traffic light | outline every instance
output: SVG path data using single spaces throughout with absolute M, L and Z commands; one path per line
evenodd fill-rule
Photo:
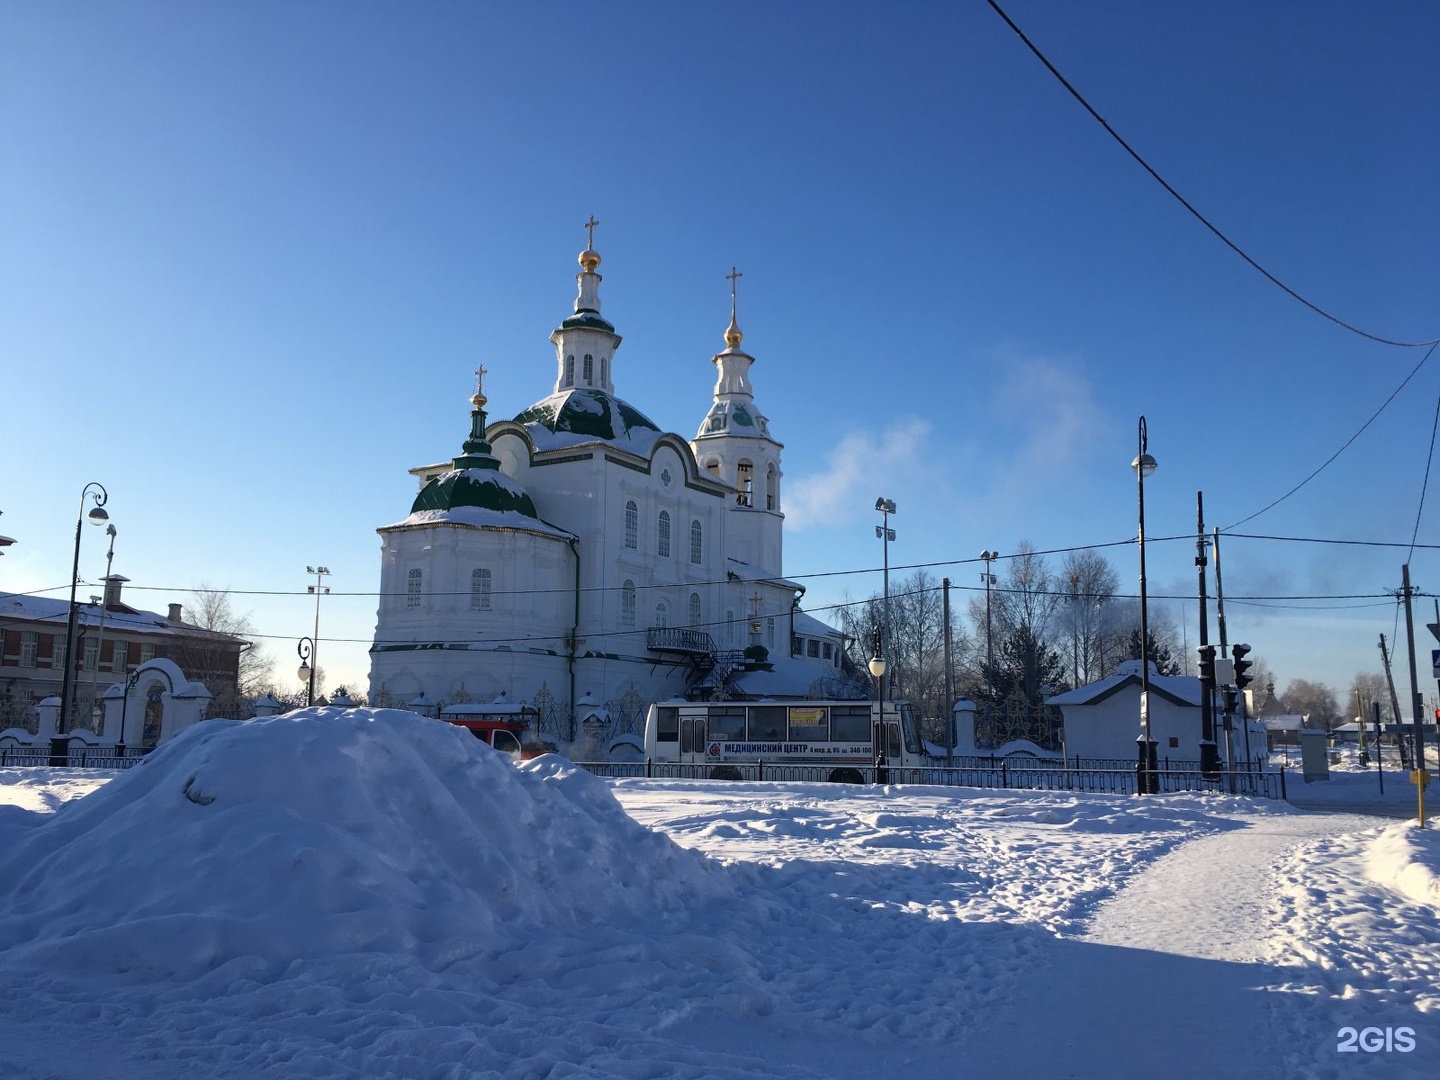
M 1214 687 L 1216 675 L 1215 662 L 1216 648 L 1210 644 L 1198 647 L 1199 659 L 1199 677 L 1202 683 Z M 1439 709 L 1436 714 L 1440 714 Z
M 1234 683 L 1237 689 L 1243 690 L 1253 680 L 1253 676 L 1248 673 L 1254 662 L 1245 658 L 1252 648 L 1247 644 L 1236 644 L 1232 650 L 1234 669 Z

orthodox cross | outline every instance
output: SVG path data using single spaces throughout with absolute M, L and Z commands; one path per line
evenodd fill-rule
M 739 277 L 744 275 L 732 266 L 732 271 L 730 275 L 726 275 L 726 279 L 731 282 L 732 304 L 732 320 L 736 315 L 736 284 Z
M 489 372 L 480 364 L 474 372 L 477 380 L 476 392 L 472 400 L 478 407 L 485 403 L 486 399 L 483 393 L 483 376 Z
M 587 249 L 593 250 L 593 228 L 601 222 L 593 218 L 593 213 L 585 224 L 587 231 Z

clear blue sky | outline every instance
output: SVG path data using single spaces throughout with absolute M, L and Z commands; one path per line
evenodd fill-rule
M 549 333 L 570 309 L 583 220 L 597 216 L 605 313 L 626 339 L 614 362 L 617 392 L 665 427 L 691 437 L 707 409 L 728 312 L 728 271 L 741 268 L 740 317 L 759 404 L 784 446 L 788 573 L 809 585 L 809 606 L 879 590 L 875 497 L 897 500 L 892 568 L 932 562 L 961 589 L 979 587 L 978 551 L 1107 543 L 1134 538 L 1136 422 L 1144 413 L 1159 470 L 1146 486 L 1151 594 L 1183 596 L 1193 646 L 1195 575 L 1193 537 L 1196 490 L 1206 491 L 1207 524 L 1235 524 L 1295 486 L 1354 434 L 1425 354 L 1364 341 L 1305 310 L 1221 246 L 1106 135 L 982 0 L 913 4 L 7 3 L 0 14 L 0 381 L 9 465 L 0 488 L 0 532 L 18 540 L 0 562 L 0 589 L 64 591 L 81 488 L 104 483 L 132 602 L 160 610 L 201 582 L 231 588 L 285 672 L 314 617 L 305 565 L 330 566 L 320 659 L 332 682 L 364 683 L 379 577 L 377 527 L 403 518 L 415 491 L 407 469 L 458 453 L 477 362 L 485 364 L 492 419 L 512 415 L 549 393 L 555 373 Z M 1374 334 L 1413 342 L 1440 336 L 1437 7 L 1413 3 L 1071 3 L 1007 0 L 1007 12 L 1140 154 L 1265 267 L 1317 304 Z M 1345 688 L 1395 630 L 1396 605 L 1381 600 L 1238 602 L 1241 596 L 1369 595 L 1396 588 L 1407 556 L 1416 586 L 1440 593 L 1437 553 L 1233 539 L 1222 545 L 1231 639 L 1249 639 L 1282 685 L 1299 676 Z M 1437 356 L 1329 469 L 1238 533 L 1409 543 L 1416 524 L 1440 385 Z M 103 575 L 103 536 L 88 530 L 80 570 L 88 582 Z M 1135 591 L 1134 546 L 1109 549 L 1126 591 Z M 1420 517 L 1419 542 L 1436 542 L 1437 490 Z

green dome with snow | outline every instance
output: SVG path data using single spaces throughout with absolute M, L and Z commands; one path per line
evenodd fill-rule
M 572 445 L 597 440 L 621 444 L 647 452 L 662 433 L 659 427 L 631 405 L 601 390 L 590 388 L 574 388 L 552 395 L 526 409 L 515 418 L 516 422 L 528 426 L 538 447 Z
M 431 479 L 422 489 L 412 505 L 411 512 L 432 511 L 448 512 L 461 508 L 471 508 L 501 512 L 515 512 L 530 518 L 538 518 L 538 513 L 529 495 L 507 476 L 495 469 L 466 468 L 453 470 Z

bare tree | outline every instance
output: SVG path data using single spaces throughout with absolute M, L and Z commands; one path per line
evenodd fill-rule
M 1380 703 L 1382 724 L 1392 712 L 1386 679 L 1383 673 L 1373 672 L 1362 672 L 1355 675 L 1350 686 L 1346 711 L 1353 709 L 1361 722 L 1367 726 L 1373 723 L 1373 704 Z
M 1073 684 L 1077 686 L 1099 680 L 1103 666 L 1108 610 L 1113 604 L 1118 582 L 1117 573 L 1105 557 L 1094 551 L 1086 550 L 1068 552 L 1060 576 L 1064 589 L 1064 625 L 1069 644 L 1068 650 Z
M 208 631 L 240 638 L 250 643 L 240 654 L 237 693 L 241 699 L 250 699 L 262 693 L 265 685 L 271 681 L 273 661 L 255 641 L 256 631 L 248 613 L 241 614 L 235 611 L 229 591 L 201 582 L 194 586 L 187 600 L 186 612 L 190 623 Z
M 1281 702 L 1287 714 L 1308 715 L 1311 726 L 1323 727 L 1327 731 L 1341 723 L 1342 715 L 1337 703 L 1334 691 L 1324 684 L 1296 678 L 1290 682 L 1281 696 Z

